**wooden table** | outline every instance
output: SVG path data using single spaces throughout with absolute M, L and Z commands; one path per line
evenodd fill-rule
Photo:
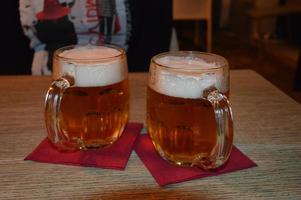
M 50 81 L 49 77 L 16 76 L 0 77 L 0 199 L 114 199 L 118 200 L 127 199 L 254 199 L 301 199 L 301 106 L 253 71 L 247 70 L 231 71 L 231 97 L 235 121 L 235 145 L 257 163 L 258 167 L 227 174 L 171 185 L 164 188 L 160 188 L 134 152 L 132 154 L 125 171 L 78 167 L 23 161 L 24 157 L 34 149 L 46 135 L 43 118 L 43 105 L 45 93 Z M 145 122 L 145 98 L 147 74 L 143 73 L 132 73 L 130 77 L 131 99 L 131 121 Z

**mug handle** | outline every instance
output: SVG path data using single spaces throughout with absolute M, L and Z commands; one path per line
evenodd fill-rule
M 207 169 L 215 169 L 219 167 L 225 163 L 230 155 L 232 148 L 233 136 L 230 134 L 233 134 L 233 119 L 232 110 L 228 98 L 223 94 L 216 89 L 208 91 L 204 93 L 205 98 L 210 102 L 213 108 L 216 123 L 216 127 L 217 139 L 215 147 L 213 149 L 209 158 L 204 158 L 199 161 L 202 168 Z
M 65 90 L 71 86 L 71 83 L 65 78 L 60 78 L 54 81 L 53 81 L 47 92 L 45 100 L 45 120 L 46 128 L 48 133 L 47 136 L 50 141 L 57 147 L 61 150 L 72 150 L 75 148 L 72 148 L 68 142 L 69 140 L 68 135 L 65 135 L 61 129 L 60 124 L 60 107 L 62 98 L 65 91 Z

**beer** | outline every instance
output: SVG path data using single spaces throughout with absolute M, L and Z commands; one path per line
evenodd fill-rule
M 48 127 L 48 138 L 57 146 L 61 149 L 86 149 L 104 147 L 112 144 L 120 137 L 126 125 L 129 115 L 129 94 L 127 74 L 127 66 L 125 56 L 117 49 L 106 47 L 84 46 L 66 50 L 57 54 L 54 60 L 54 79 L 59 80 L 62 78 L 71 85 L 63 90 L 56 85 L 62 86 L 64 82 L 57 82 L 49 89 L 50 93 L 49 98 L 53 96 L 52 100 L 56 105 L 55 95 L 57 99 L 61 98 L 60 102 L 57 102 L 57 113 L 53 109 L 54 106 L 46 106 L 45 115 L 46 127 Z M 58 141 L 60 136 L 62 141 Z M 55 114 L 55 121 L 53 119 Z
M 129 100 L 128 87 L 128 80 L 124 80 L 121 82 L 110 85 L 97 87 L 73 87 L 69 88 L 64 92 L 61 104 L 59 116 L 59 121 L 62 131 L 68 133 L 69 140 L 80 141 L 87 148 L 96 148 L 100 146 L 105 146 L 111 144 L 119 138 L 123 130 L 128 119 Z
M 147 121 L 148 131 L 156 149 L 164 158 L 178 165 L 189 166 L 198 165 L 199 162 L 208 162 L 212 157 L 213 153 L 217 147 L 217 142 L 218 138 L 216 121 L 213 106 L 205 97 L 205 93 L 213 89 L 217 89 L 226 96 L 229 94 L 228 79 L 223 68 L 214 63 L 208 63 L 203 60 L 193 59 L 186 57 L 163 56 L 151 62 L 149 82 L 147 90 Z M 233 127 L 231 126 L 228 134 L 225 138 L 227 144 L 232 144 L 233 132 Z M 226 145 L 229 152 L 230 147 Z M 164 68 L 164 65 L 169 67 Z M 186 69 L 181 71 L 182 68 Z

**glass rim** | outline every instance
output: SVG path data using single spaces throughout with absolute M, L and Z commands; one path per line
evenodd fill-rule
M 202 71 L 215 70 L 223 68 L 227 66 L 229 66 L 229 64 L 226 58 L 220 55 L 212 53 L 206 52 L 196 51 L 192 51 L 181 50 L 177 51 L 169 51 L 157 54 L 151 58 L 151 63 L 153 63 L 158 66 L 169 70 L 184 71 L 191 71 L 193 72 L 198 71 Z M 188 68 L 180 67 L 182 68 L 177 68 L 164 64 L 158 63 L 156 60 L 163 57 L 168 55 L 172 56 L 173 55 L 175 56 L 180 55 L 180 54 L 184 56 L 185 55 L 189 56 L 190 55 L 206 55 L 212 57 L 216 57 L 220 60 L 222 60 L 222 63 L 216 67 L 208 68 L 192 68 L 186 67 Z
M 80 62 L 95 62 L 99 61 L 110 60 L 116 58 L 123 57 L 125 54 L 125 50 L 122 48 L 116 45 L 108 44 L 102 44 L 98 45 L 94 44 L 72 44 L 74 45 L 70 45 L 64 46 L 55 50 L 54 54 L 54 58 L 56 58 L 67 61 L 70 60 Z M 77 47 L 83 47 L 91 45 L 89 46 L 102 47 L 106 47 L 114 49 L 120 52 L 117 55 L 105 57 L 106 58 L 97 58 L 93 59 L 87 58 L 67 58 L 63 56 L 59 55 L 61 53 L 67 50 L 71 50 L 76 48 Z

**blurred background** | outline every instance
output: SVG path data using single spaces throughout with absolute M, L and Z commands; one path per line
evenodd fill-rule
M 181 0 L 173 0 L 173 23 L 174 27 L 171 48 L 174 49 L 187 50 L 210 51 L 221 55 L 227 58 L 230 64 L 231 69 L 251 69 L 257 72 L 267 79 L 277 87 L 297 101 L 301 103 L 301 92 L 293 91 L 293 84 L 298 62 L 301 40 L 301 0 Z M 0 34 L 2 40 L 0 50 L 0 75 L 22 75 L 31 73 L 31 65 L 33 52 L 29 47 L 29 41 L 24 35 L 20 24 L 18 8 L 18 0 L 7 0 L 2 2 L 2 8 L 1 15 L 2 22 Z
M 219 54 L 227 58 L 230 64 L 231 69 L 252 69 L 260 74 L 301 104 L 301 93 L 294 90 L 294 81 L 299 55 L 301 35 L 301 0 L 212 0 L 212 9 L 211 13 L 212 19 L 212 52 Z M 206 50 L 206 42 L 209 19 L 198 22 L 186 20 L 176 20 L 174 24 L 176 28 L 180 49 L 189 50 L 189 49 L 200 50 Z M 196 38 L 196 29 L 200 29 L 200 39 Z M 193 2 L 206 2 L 201 0 L 187 0 Z M 175 0 L 180 2 L 182 0 Z

